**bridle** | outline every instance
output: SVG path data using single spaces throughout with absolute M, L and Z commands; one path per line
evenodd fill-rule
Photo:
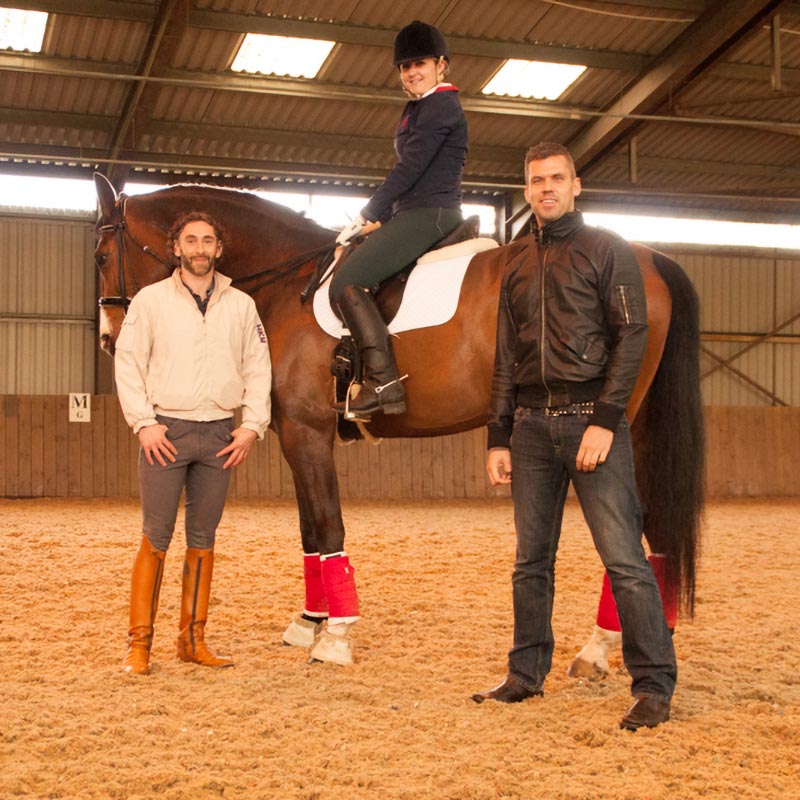
M 112 232 L 116 235 L 117 249 L 117 262 L 119 295 L 101 296 L 98 301 L 99 308 L 114 307 L 121 307 L 126 313 L 131 301 L 132 295 L 139 291 L 139 286 L 134 273 L 129 269 L 133 291 L 129 297 L 126 290 L 125 269 L 130 262 L 128 255 L 128 239 L 140 250 L 156 260 L 171 274 L 174 267 L 164 258 L 159 255 L 148 246 L 141 243 L 131 232 L 128 228 L 125 217 L 126 204 L 128 199 L 127 195 L 121 195 L 115 214 L 119 219 L 108 224 L 98 226 L 97 230 L 99 234 Z

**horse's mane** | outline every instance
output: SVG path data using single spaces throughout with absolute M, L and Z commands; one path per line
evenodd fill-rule
M 137 205 L 141 202 L 146 202 L 161 206 L 176 206 L 188 211 L 200 203 L 204 209 L 209 205 L 215 206 L 220 217 L 224 217 L 232 211 L 237 217 L 241 215 L 252 222 L 254 218 L 265 223 L 282 227 L 294 231 L 321 238 L 332 237 L 334 232 L 320 225 L 303 214 L 281 204 L 269 200 L 249 191 L 205 184 L 194 184 L 180 183 L 157 189 L 152 192 L 128 197 L 127 202 Z M 222 218 L 218 220 L 226 227 L 231 223 Z M 215 216 L 214 211 L 210 210 L 211 215 Z

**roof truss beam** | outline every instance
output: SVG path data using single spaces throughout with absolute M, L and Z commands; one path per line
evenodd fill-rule
M 242 34 L 253 33 L 324 40 L 342 43 L 392 48 L 397 30 L 313 20 L 304 20 L 227 12 L 194 10 L 189 13 L 189 24 L 194 27 L 208 28 Z M 515 41 L 481 39 L 448 35 L 447 40 L 451 53 L 502 59 L 514 58 L 584 65 L 591 67 L 637 72 L 645 65 L 646 57 L 636 54 L 616 51 L 592 50 L 570 47 L 534 44 Z
M 185 20 L 188 10 L 189 0 L 161 0 L 153 22 L 143 56 L 137 69 L 137 75 L 146 78 L 166 68 L 170 61 L 178 40 L 185 27 Z M 109 152 L 110 159 L 114 160 L 130 136 L 131 132 L 135 135 L 148 125 L 149 117 L 149 109 L 155 101 L 155 88 L 143 81 L 133 84 L 130 88 L 115 131 Z M 124 184 L 125 169 L 115 164 L 110 171 L 109 180 L 117 186 Z
M 236 141 L 248 144 L 294 146 L 301 132 L 275 129 L 248 128 L 219 125 L 185 123 L 168 120 L 152 121 L 148 129 L 148 135 L 194 140 L 198 139 L 227 142 Z M 704 173 L 741 176 L 767 176 L 777 179 L 800 180 L 800 167 L 759 163 L 736 163 L 653 157 L 639 157 L 639 169 L 684 174 Z M 115 118 L 109 116 L 89 115 L 61 112 L 34 111 L 0 107 L 0 124 L 36 126 L 74 130 L 87 130 L 108 134 L 114 130 Z M 391 149 L 391 144 L 386 138 L 331 134 L 322 132 L 312 133 L 302 133 L 305 146 L 322 149 L 351 150 L 366 153 L 384 153 Z M 518 148 L 472 145 L 470 149 L 470 158 L 475 161 L 504 164 L 512 170 L 521 168 L 521 152 Z M 606 162 L 618 167 L 627 166 L 627 155 L 612 155 Z
M 652 114 L 679 91 L 691 79 L 707 69 L 727 51 L 783 5 L 787 0 L 743 0 L 734 4 L 726 0 L 711 0 L 703 14 L 624 92 L 620 99 L 607 109 L 610 115 L 593 122 L 569 143 L 579 171 L 585 169 L 627 135 L 637 123 L 630 115 Z
M 73 16 L 83 16 L 101 18 L 110 18 L 128 21 L 147 22 L 152 22 L 156 13 L 156 8 L 136 2 L 127 2 L 123 0 L 7 0 L 8 6 L 27 11 L 38 11 Z
M 121 151 L 116 159 L 109 159 L 105 149 L 33 144 L 35 145 L 0 145 L 0 162 L 30 163 L 81 166 L 87 169 L 105 169 L 108 164 L 140 169 L 155 173 L 163 173 L 168 180 L 181 173 L 204 175 L 211 177 L 224 176 L 255 176 L 265 178 L 288 178 L 317 183 L 362 183 L 373 186 L 384 180 L 386 174 L 385 170 L 356 167 L 333 167 L 329 164 L 293 163 L 288 161 L 274 162 L 215 156 L 210 157 L 170 152 L 152 152 L 148 153 Z M 500 176 L 465 174 L 463 187 L 468 190 L 496 192 L 521 188 L 519 184 Z
M 710 174 L 726 176 L 751 177 L 765 177 L 796 181 L 800 180 L 800 167 L 791 167 L 759 163 L 726 162 L 702 160 L 653 157 L 638 156 L 639 171 L 644 170 L 694 175 L 701 174 Z M 604 159 L 604 163 L 619 167 L 628 166 L 629 160 L 626 155 L 614 155 Z
M 395 90 L 326 83 L 321 81 L 265 76 L 249 76 L 237 73 L 199 73 L 195 71 L 167 68 L 160 74 L 138 75 L 135 67 L 129 64 L 53 57 L 44 55 L 3 51 L 0 55 L 0 71 L 23 72 L 85 79 L 127 81 L 222 91 L 238 91 L 254 93 L 399 105 L 406 101 Z M 462 104 L 466 110 L 474 112 L 562 118 L 588 121 L 602 112 L 595 108 L 565 105 L 560 103 L 478 95 L 462 96 Z M 721 63 L 711 68 L 710 74 L 733 79 L 769 85 L 771 68 L 766 65 Z M 783 85 L 800 86 L 800 69 L 783 67 L 782 74 Z
M 220 125 L 179 123 L 171 121 L 152 121 L 148 129 L 148 135 L 211 141 L 252 143 L 294 147 L 301 135 L 305 147 L 344 150 L 358 152 L 392 154 L 392 142 L 385 137 L 369 137 L 357 135 L 340 135 L 331 133 L 236 127 Z M 476 161 L 489 161 L 521 168 L 522 151 L 516 148 L 493 146 L 470 145 L 470 158 Z
M 155 7 L 127 0 L 13 0 L 13 7 L 25 10 L 106 18 L 124 19 L 134 21 L 151 21 L 155 15 Z M 706 4 L 706 0 L 605 0 L 607 5 L 623 5 L 655 10 L 668 10 L 701 13 Z
M 63 128 L 75 130 L 87 130 L 109 134 L 113 131 L 117 121 L 115 117 L 66 112 L 0 107 L 0 124 L 16 125 L 28 127 L 33 126 L 52 128 Z
M 370 137 L 355 135 L 341 135 L 319 132 L 294 131 L 179 122 L 168 120 L 153 120 L 148 124 L 147 135 L 169 138 L 226 142 L 262 145 L 295 146 L 298 141 L 298 136 L 302 136 L 304 146 L 332 150 L 345 150 L 368 153 L 391 153 L 392 147 L 391 141 L 384 137 Z M 116 121 L 115 117 L 61 112 L 37 111 L 0 107 L 0 124 L 83 130 L 112 134 Z M 522 161 L 518 148 L 472 145 L 470 149 L 471 158 L 476 161 L 504 163 L 516 169 Z

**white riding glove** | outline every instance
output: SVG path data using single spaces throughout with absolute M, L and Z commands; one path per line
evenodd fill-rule
M 345 245 L 347 244 L 360 233 L 367 221 L 359 214 L 354 220 L 344 227 L 336 239 L 336 244 L 341 245 Z

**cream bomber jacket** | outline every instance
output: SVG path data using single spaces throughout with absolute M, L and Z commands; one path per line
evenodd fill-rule
M 255 431 L 262 439 L 271 419 L 271 364 L 267 339 L 252 298 L 231 286 L 231 278 L 215 272 L 215 286 L 204 317 L 176 269 L 171 277 L 143 288 L 132 300 L 116 343 L 115 374 L 120 403 L 125 417 L 136 435 L 142 427 L 157 424 L 155 414 L 196 421 L 210 421 L 232 417 L 236 408 L 242 406 L 242 426 Z

